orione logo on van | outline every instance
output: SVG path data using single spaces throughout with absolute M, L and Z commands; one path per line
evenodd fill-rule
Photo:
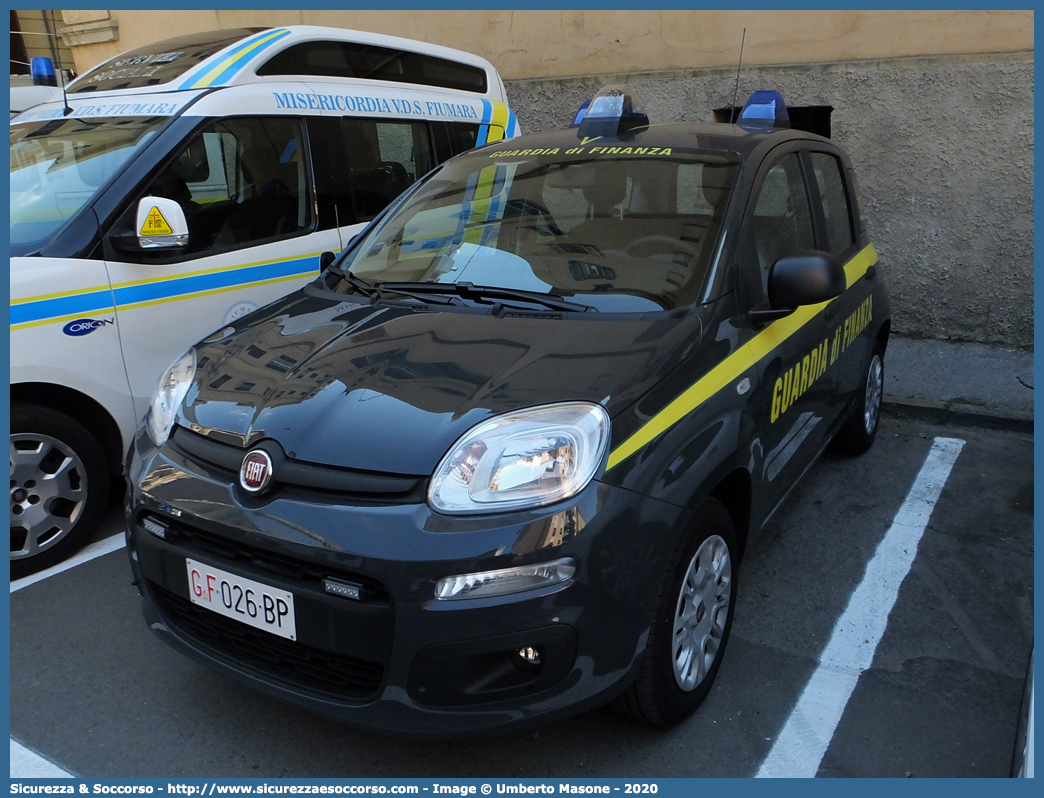
M 257 493 L 265 489 L 271 480 L 273 471 L 271 458 L 265 451 L 258 449 L 250 452 L 243 459 L 240 472 L 240 485 L 249 492 Z
M 63 333 L 69 336 L 75 337 L 87 335 L 101 327 L 114 324 L 113 319 L 85 319 L 76 320 L 68 323 L 63 327 Z

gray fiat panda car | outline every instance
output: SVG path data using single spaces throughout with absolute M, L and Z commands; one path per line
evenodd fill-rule
M 379 732 L 435 738 L 525 728 L 607 703 L 664 726 L 686 718 L 706 696 L 726 654 L 743 551 L 828 444 L 858 455 L 872 445 L 877 432 L 891 311 L 879 265 L 857 205 L 851 163 L 833 141 L 790 128 L 779 94 L 755 94 L 736 124 L 651 124 L 627 87 L 609 87 L 595 97 L 578 127 L 488 145 L 444 163 L 391 204 L 313 284 L 228 326 L 191 348 L 165 375 L 129 456 L 128 549 L 150 628 L 177 650 L 279 698 Z

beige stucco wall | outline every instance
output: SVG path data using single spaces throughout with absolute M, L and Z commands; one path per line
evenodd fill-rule
M 112 10 L 108 13 L 117 26 L 117 40 L 74 47 L 77 67 L 81 72 L 121 51 L 180 34 L 228 27 L 312 24 L 354 28 L 403 36 L 467 50 L 488 57 L 507 80 L 719 67 L 737 63 L 742 32 L 746 27 L 745 65 L 796 64 L 933 55 L 1027 51 L 1033 49 L 1033 11 L 903 11 L 457 11 L 295 11 L 215 10 L 170 11 Z M 78 23 L 84 12 L 69 12 L 65 22 Z

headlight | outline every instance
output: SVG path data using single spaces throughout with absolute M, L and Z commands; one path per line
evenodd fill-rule
M 174 421 L 176 410 L 184 398 L 194 377 L 196 369 L 196 357 L 194 349 L 190 350 L 174 363 L 166 372 L 160 380 L 149 410 L 147 420 L 147 428 L 150 436 L 157 445 L 161 445 L 167 440 Z
M 479 424 L 458 440 L 439 464 L 429 490 L 429 504 L 436 510 L 452 514 L 494 512 L 549 504 L 574 495 L 588 484 L 600 466 L 609 440 L 610 422 L 607 412 L 600 405 L 578 402 L 551 405 L 510 412 Z
M 546 563 L 514 567 L 492 571 L 471 573 L 448 577 L 439 580 L 435 589 L 436 598 L 440 600 L 454 600 L 497 596 L 523 592 L 556 585 L 563 585 L 572 579 L 576 571 L 576 562 L 571 558 L 565 558 Z

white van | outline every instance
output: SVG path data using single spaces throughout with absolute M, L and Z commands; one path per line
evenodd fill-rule
M 405 188 L 444 159 L 478 145 L 519 134 L 500 76 L 488 61 L 470 54 L 404 39 L 330 28 L 297 26 L 230 30 L 184 36 L 122 54 L 76 79 L 62 96 L 11 118 L 11 561 L 14 574 L 35 570 L 71 554 L 106 502 L 111 477 L 119 474 L 124 452 L 165 368 L 193 342 L 316 277 L 322 252 L 339 250 Z

